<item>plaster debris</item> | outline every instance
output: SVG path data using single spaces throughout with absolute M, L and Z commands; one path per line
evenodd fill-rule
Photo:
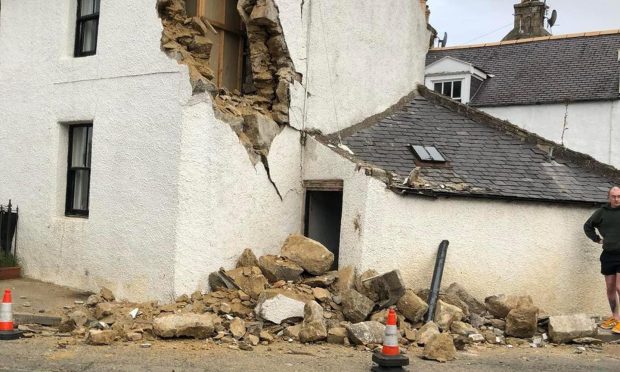
M 202 339 L 236 349 L 250 351 L 256 346 L 280 342 L 325 342 L 347 346 L 351 344 L 361 350 L 373 350 L 381 345 L 384 335 L 387 309 L 381 309 L 382 298 L 391 293 L 388 289 L 382 296 L 375 291 L 373 284 L 366 287 L 361 284 L 374 282 L 362 279 L 383 277 L 370 270 L 358 276 L 351 267 L 315 276 L 304 269 L 292 279 L 268 282 L 265 276 L 270 269 L 243 265 L 231 270 L 222 269 L 216 274 L 227 283 L 205 294 L 197 290 L 190 295 L 180 294 L 173 303 L 162 304 L 151 302 L 137 304 L 118 300 L 106 301 L 100 293 L 95 301 L 89 301 L 67 311 L 57 330 L 64 335 L 82 339 L 91 345 L 106 345 L 119 341 L 144 343 L 160 338 L 188 337 Z M 554 316 L 538 316 L 539 312 L 528 296 L 502 295 L 488 297 L 485 309 L 481 309 L 482 303 L 469 294 L 459 285 L 453 282 L 447 290 L 441 292 L 435 320 L 423 325 L 420 321 L 427 310 L 427 305 L 412 288 L 406 288 L 396 303 L 397 325 L 400 332 L 399 347 L 412 351 L 421 346 L 425 347 L 423 354 L 428 359 L 447 361 L 452 359 L 456 350 L 465 350 L 486 345 L 507 345 L 517 347 L 544 347 L 548 345 L 547 333 L 553 343 L 572 342 L 595 346 L 603 341 L 594 338 L 596 326 L 593 320 L 586 315 Z M 288 260 L 271 254 L 257 258 L 247 250 L 240 261 L 250 265 L 269 259 Z M 32 337 L 55 334 L 20 325 Z M 353 288 L 364 288 L 377 295 L 373 300 Z M 510 309 L 504 318 L 493 315 L 503 313 Z M 110 290 L 105 297 L 115 298 Z M 469 308 L 470 316 L 464 315 Z

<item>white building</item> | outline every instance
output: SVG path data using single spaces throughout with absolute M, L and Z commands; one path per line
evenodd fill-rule
M 0 15 L 0 150 L 5 176 L 0 184 L 0 198 L 13 200 L 20 208 L 18 252 L 26 276 L 89 290 L 106 285 L 121 297 L 136 299 L 165 299 L 206 287 L 209 272 L 232 265 L 243 248 L 252 247 L 257 254 L 276 252 L 289 233 L 302 231 L 304 191 L 301 180 L 301 130 L 318 130 L 328 133 L 342 129 L 386 109 L 423 80 L 425 55 L 429 40 L 424 2 L 391 0 L 379 7 L 373 2 L 279 0 L 274 15 L 271 1 L 247 2 L 250 9 L 258 7 L 256 18 L 245 28 L 257 34 L 267 27 L 282 27 L 288 53 L 301 82 L 290 83 L 290 123 L 279 126 L 264 162 L 256 162 L 236 133 L 241 117 L 214 111 L 214 97 L 205 93 L 192 95 L 189 68 L 162 52 L 162 23 L 155 0 L 75 0 L 45 1 L 3 0 Z M 188 2 L 221 31 L 235 21 L 235 0 L 215 3 L 203 0 Z M 225 32 L 227 51 L 234 50 L 234 32 Z M 68 168 L 69 136 L 73 134 L 74 161 Z M 214 80 L 231 75 L 221 65 Z M 161 9 L 168 5 L 175 11 L 180 2 L 160 2 Z M 385 28 L 388 23 L 401 32 Z M 211 49 L 219 53 L 218 44 Z
M 426 86 L 467 104 L 577 151 L 586 153 L 600 161 L 620 168 L 620 38 L 620 30 L 529 38 L 476 45 L 468 45 L 431 49 L 427 55 Z
M 3 0 L 0 16 L 0 156 L 6 167 L 0 187 L 0 200 L 11 198 L 20 208 L 18 251 L 27 276 L 85 289 L 110 288 L 121 298 L 168 300 L 180 294 L 207 288 L 207 275 L 221 267 L 231 267 L 244 248 L 252 248 L 256 254 L 276 253 L 289 233 L 302 232 L 325 243 L 338 257 L 339 266 L 352 265 L 357 269 L 400 270 L 410 287 L 429 286 L 437 244 L 445 238 L 451 241 L 444 282 L 458 281 L 477 296 L 503 293 L 529 293 L 546 311 L 604 311 L 606 306 L 596 262 L 599 247 L 587 242 L 580 227 L 612 183 L 620 178 L 615 170 L 559 147 L 551 160 L 546 154 L 554 144 L 420 88 L 421 98 L 415 88 L 423 82 L 428 39 L 425 1 L 388 0 L 380 6 L 370 1 L 247 0 L 227 2 L 163 0 L 81 0 L 45 1 Z M 418 157 L 410 145 L 435 146 L 446 162 Z M 579 298 L 567 304 L 566 297 L 577 291 Z M 479 146 L 492 141 L 492 149 Z

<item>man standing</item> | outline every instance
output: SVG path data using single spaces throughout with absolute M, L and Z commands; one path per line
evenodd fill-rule
M 584 232 L 590 239 L 597 243 L 602 244 L 603 250 L 600 257 L 601 265 L 601 272 L 604 276 L 606 285 L 607 295 L 612 314 L 613 315 L 601 323 L 600 327 L 604 329 L 612 329 L 613 333 L 620 334 L 620 303 L 618 299 L 618 294 L 620 294 L 620 187 L 612 187 L 608 192 L 609 203 L 596 211 L 584 224 Z M 600 235 L 597 234 L 596 229 Z

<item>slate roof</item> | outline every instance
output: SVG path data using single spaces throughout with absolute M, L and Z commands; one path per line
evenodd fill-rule
M 596 203 L 605 202 L 608 189 L 620 179 L 620 171 L 610 166 L 598 162 L 587 155 L 576 153 L 472 108 L 439 95 L 423 87 L 418 87 L 423 96 L 417 96 L 393 113 L 372 124 L 362 124 L 339 133 L 343 143 L 353 152 L 353 160 L 369 164 L 396 174 L 391 186 L 401 190 L 422 191 L 438 194 L 459 194 L 472 196 L 551 201 Z M 433 145 L 448 158 L 450 166 L 433 168 L 422 166 L 419 171 L 421 184 L 410 186 L 403 183 L 415 166 L 415 158 L 408 144 Z M 554 160 L 549 160 L 547 145 L 556 145 Z M 332 144 L 337 141 L 337 134 L 330 137 Z
M 495 76 L 486 80 L 469 104 L 475 106 L 525 105 L 574 101 L 608 100 L 619 99 L 620 63 L 617 58 L 620 47 L 620 29 L 606 32 L 582 34 L 578 37 L 573 35 L 562 35 L 473 46 L 455 47 L 429 50 L 426 60 L 426 66 L 448 56 L 470 63 L 476 67 Z

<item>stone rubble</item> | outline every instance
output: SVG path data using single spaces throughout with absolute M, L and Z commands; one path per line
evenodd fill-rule
M 291 279 L 267 278 L 274 270 L 259 262 L 267 260 L 297 264 L 281 255 L 268 255 L 257 258 L 251 250 L 246 250 L 240 257 L 236 268 L 228 270 L 222 269 L 213 275 L 221 285 L 206 293 L 196 291 L 190 295 L 179 295 L 174 302 L 166 304 L 151 302 L 137 304 L 116 300 L 111 290 L 92 295 L 84 304 L 76 304 L 68 307 L 56 334 L 71 336 L 93 345 L 107 345 L 120 341 L 145 344 L 158 338 L 167 339 L 181 337 L 203 339 L 235 349 L 247 351 L 276 342 L 328 343 L 355 347 L 361 350 L 380 348 L 383 341 L 387 310 L 380 305 L 391 292 L 364 279 L 383 277 L 371 269 L 359 276 L 351 266 L 337 271 L 322 272 L 316 277 L 299 264 L 302 271 Z M 440 295 L 433 322 L 421 323 L 429 306 L 418 294 L 424 295 L 424 291 L 405 288 L 396 302 L 397 324 L 400 332 L 399 343 L 402 349 L 424 347 L 423 358 L 441 361 L 453 360 L 456 351 L 486 345 L 490 347 L 545 347 L 552 343 L 572 342 L 593 347 L 601 343 L 596 337 L 596 325 L 592 318 L 583 314 L 559 316 L 542 315 L 529 296 L 502 295 L 488 296 L 483 305 L 454 282 Z M 53 330 L 36 326 L 18 325 L 30 338 L 54 334 Z M 295 253 L 296 262 L 305 262 L 304 251 Z M 332 257 L 325 257 L 324 268 L 331 264 Z

